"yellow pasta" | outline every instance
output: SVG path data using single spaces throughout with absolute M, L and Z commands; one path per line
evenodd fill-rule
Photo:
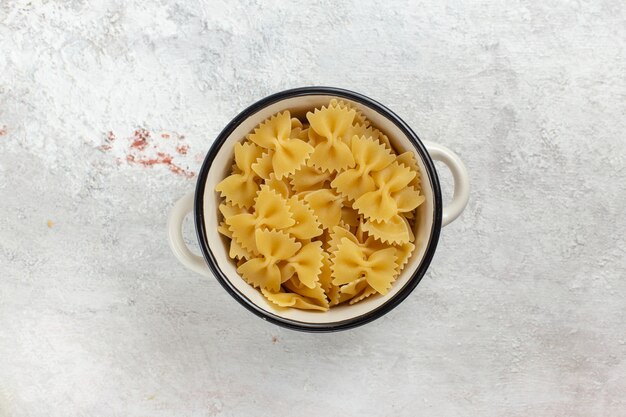
M 288 232 L 297 238 L 302 240 L 311 239 L 321 235 L 323 231 L 317 217 L 307 202 L 298 198 L 297 196 L 293 196 L 287 202 L 289 210 L 293 217 L 295 224 L 289 228 Z
M 315 288 L 319 283 L 318 279 L 323 265 L 323 251 L 321 246 L 321 242 L 317 241 L 304 245 L 300 251 L 292 256 L 284 260 L 285 264 L 283 271 L 281 273 L 291 278 L 295 275 L 301 283 L 310 288 Z
M 395 248 L 391 247 L 377 251 L 368 256 L 364 253 L 363 249 L 353 242 L 346 238 L 342 238 L 335 255 L 332 270 L 334 275 L 333 284 L 338 285 L 342 285 L 347 284 L 364 276 L 367 283 L 383 295 L 387 293 L 395 277 L 395 273 L 397 266 L 396 261 Z
M 325 228 L 329 229 L 339 224 L 341 220 L 343 203 L 343 197 L 337 194 L 331 189 L 323 189 L 310 192 L 304 195 L 304 200 L 308 203 L 322 225 Z
M 348 206 L 344 205 L 341 210 L 341 224 L 345 227 L 356 228 L 359 224 L 360 218 L 358 212 L 348 205 Z
M 338 107 L 343 108 L 350 110 L 355 110 L 355 115 L 354 122 L 360 125 L 367 126 L 371 125 L 369 121 L 360 110 L 356 106 L 349 102 L 342 100 L 334 99 L 330 99 L 330 106 Z
M 253 257 L 251 253 L 242 247 L 236 239 L 233 239 L 232 233 L 225 221 L 222 221 L 218 227 L 218 232 L 230 239 L 229 248 L 229 256 L 234 259 L 249 259 Z M 247 213 L 246 209 L 234 206 L 231 204 L 226 202 L 219 205 L 219 210 L 223 217 L 226 218 L 243 213 Z
M 378 142 L 372 138 L 354 136 L 351 141 L 351 149 L 356 164 L 355 168 L 350 168 L 338 174 L 335 179 L 331 182 L 331 186 L 347 197 L 351 200 L 355 200 L 364 194 L 376 190 L 376 185 L 370 173 L 383 170 L 394 161 L 395 157 Z
M 292 193 L 290 185 L 285 177 L 282 179 L 277 179 L 274 173 L 270 173 L 269 178 L 266 179 L 264 183 L 267 187 L 279 194 L 284 198 L 287 199 L 291 196 Z
M 311 288 L 308 287 L 302 283 L 296 278 L 292 278 L 288 280 L 283 284 L 285 289 L 302 296 L 315 301 L 319 305 L 324 307 L 328 307 L 329 303 L 325 292 L 319 283 L 315 287 Z
M 313 151 L 313 147 L 307 143 L 297 138 L 291 138 L 292 123 L 289 111 L 285 111 L 260 124 L 249 137 L 250 140 L 263 148 L 273 150 L 272 165 L 276 178 L 281 179 L 283 176 L 294 173 L 309 157 Z
M 354 157 L 349 147 L 345 142 L 350 139 L 346 136 L 352 126 L 356 113 L 355 111 L 337 106 L 329 105 L 329 107 L 323 107 L 312 112 L 307 113 L 307 118 L 310 123 L 310 129 L 314 130 L 316 134 L 320 136 L 321 140 L 317 143 L 311 156 L 311 165 L 325 171 L 334 172 L 344 170 L 354 165 Z
M 386 221 L 378 222 L 374 220 L 368 220 L 362 224 L 363 231 L 383 242 L 391 244 L 400 244 L 410 242 L 410 227 L 407 221 L 402 216 L 395 214 L 392 218 Z
M 349 300 L 349 304 L 351 305 L 363 300 L 368 297 L 377 293 L 375 289 L 368 285 L 368 286 Z
M 268 291 L 267 289 L 262 289 L 262 294 L 270 301 L 280 307 L 290 307 L 307 310 L 313 310 L 326 311 L 328 308 L 317 304 L 312 300 L 295 293 L 275 292 Z
M 273 173 L 273 169 L 272 160 L 274 155 L 274 151 L 270 150 L 266 150 L 261 156 L 259 156 L 251 166 L 252 170 L 261 178 L 265 180 L 269 179 L 271 174 Z
M 318 278 L 321 287 L 326 294 L 328 294 L 330 290 L 333 286 L 332 281 L 332 276 L 331 263 L 330 258 L 328 252 L 324 251 L 322 253 L 323 258 L 322 259 L 322 266 L 320 274 Z
M 347 137 L 360 136 L 358 137 L 364 136 L 372 139 L 379 142 L 388 150 L 393 151 L 393 147 L 392 147 L 388 137 L 383 133 L 381 131 L 370 126 L 359 124 L 354 124 L 352 128 L 348 130 Z
M 249 208 L 253 203 L 256 192 L 259 186 L 255 180 L 256 175 L 251 167 L 261 153 L 261 148 L 251 143 L 237 143 L 234 149 L 236 166 L 240 172 L 237 172 L 227 177 L 216 186 L 216 191 L 221 192 L 221 196 L 236 206 Z
M 332 179 L 332 175 L 328 172 L 324 172 L 312 167 L 305 165 L 297 170 L 291 177 L 291 185 L 295 192 L 302 192 L 313 191 L 329 187 L 328 185 Z
M 225 236 L 230 239 L 229 248 L 229 256 L 233 259 L 250 259 L 254 256 L 250 252 L 243 248 L 239 242 L 235 239 L 233 239 L 232 233 L 225 222 L 221 222 L 217 229 L 219 233 Z
M 411 255 L 415 248 L 415 244 L 408 242 L 403 244 L 396 246 L 396 254 L 397 258 L 396 263 L 397 263 L 397 267 L 395 275 L 398 276 L 406 264 L 409 260 Z
M 260 256 L 249 260 L 237 268 L 237 272 L 251 285 L 275 292 L 280 290 L 281 280 L 281 271 L 277 264 L 280 261 L 288 259 L 295 255 L 302 245 L 287 234 L 274 230 L 270 230 L 256 229 L 254 233 L 256 245 Z
M 254 213 L 243 213 L 225 217 L 225 221 L 232 233 L 233 237 L 240 243 L 242 247 L 256 254 L 259 252 L 255 242 L 255 230 L 260 228 L 283 229 L 293 226 L 295 223 L 287 206 L 286 200 L 273 190 L 266 186 L 263 186 L 258 194 L 254 204 Z
M 361 292 L 368 286 L 368 281 L 364 278 L 359 278 L 355 280 L 344 285 L 340 289 L 340 293 L 345 294 L 349 294 L 353 296 Z
M 386 221 L 390 219 L 395 215 L 402 211 L 410 211 L 414 209 L 423 202 L 416 190 L 407 186 L 416 175 L 414 171 L 407 167 L 395 162 L 382 170 L 373 173 L 372 177 L 377 188 L 373 191 L 367 192 L 355 201 L 353 207 L 366 217 L 375 221 Z
M 419 190 L 420 186 L 420 172 L 419 167 L 417 161 L 413 152 L 404 152 L 396 157 L 396 162 L 405 166 L 409 168 L 417 174 L 415 176 L 408 185 L 415 187 L 414 188 Z
M 236 265 L 238 273 L 246 282 L 260 291 L 270 304 L 278 308 L 294 308 L 322 312 L 339 305 L 353 305 L 377 294 L 383 295 L 387 293 L 415 251 L 415 238 L 411 225 L 415 222 L 416 210 L 427 198 L 421 194 L 420 170 L 414 152 L 396 154 L 388 137 L 373 125 L 354 103 L 333 98 L 327 106 L 310 110 L 302 120 L 295 117 L 286 109 L 261 123 L 242 142 L 235 145 L 233 170 L 215 187 L 223 200 L 219 207 L 220 219 L 217 229 L 228 244 L 228 254 Z

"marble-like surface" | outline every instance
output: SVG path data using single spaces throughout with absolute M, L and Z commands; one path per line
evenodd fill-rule
M 82 1 L 3 0 L 0 4 L 0 416 L 418 416 L 626 416 L 626 76 L 626 8 L 621 0 L 568 2 L 400 1 L 381 7 L 377 1 L 236 2 L 116 0 Z M 334 85 L 356 90 L 384 102 L 411 124 L 422 138 L 445 144 L 459 153 L 469 168 L 473 189 L 467 212 L 444 230 L 434 262 L 418 289 L 397 309 L 370 325 L 338 334 L 304 334 L 281 329 L 258 319 L 239 306 L 217 283 L 186 271 L 170 253 L 165 236 L 166 215 L 175 200 L 192 188 L 201 160 L 217 133 L 243 107 L 271 93 L 301 85 Z M 450 175 L 440 166 L 445 188 L 450 193 Z

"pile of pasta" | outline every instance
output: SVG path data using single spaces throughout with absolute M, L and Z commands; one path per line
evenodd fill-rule
M 246 282 L 260 290 L 265 297 L 277 306 L 322 311 L 345 302 L 353 304 L 375 294 L 386 294 L 399 275 L 415 248 L 412 229 L 416 208 L 426 200 L 421 194 L 419 169 L 413 153 L 396 154 L 387 136 L 373 126 L 353 104 L 334 99 L 329 104 L 307 113 L 305 122 L 291 116 L 288 109 L 260 123 L 242 142 L 235 144 L 233 172 L 215 187 L 223 199 L 219 208 L 222 218 L 218 231 L 228 239 L 229 255 L 237 264 L 237 271 Z

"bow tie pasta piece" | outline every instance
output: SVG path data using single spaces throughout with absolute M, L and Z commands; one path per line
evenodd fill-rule
M 230 239 L 232 239 L 232 233 L 228 228 L 228 227 L 225 222 L 221 222 L 217 229 L 219 233 L 229 238 Z
M 329 229 L 339 224 L 341 220 L 343 203 L 343 197 L 335 193 L 330 189 L 322 189 L 305 194 L 304 199 L 309 205 L 324 228 Z
M 304 245 L 298 253 L 289 258 L 284 260 L 284 265 L 281 272 L 283 282 L 287 279 L 291 278 L 295 275 L 301 283 L 310 288 L 315 288 L 319 283 L 318 278 L 321 272 L 323 265 L 323 252 L 320 241 L 316 241 Z
M 377 251 L 368 257 L 363 252 L 362 248 L 358 245 L 346 238 L 342 238 L 334 258 L 334 262 L 332 266 L 333 276 L 333 284 L 338 285 L 346 284 L 358 279 L 364 277 L 368 284 L 381 294 L 386 294 L 389 289 L 394 278 L 394 274 L 397 266 L 396 261 L 395 248 L 392 247 Z
M 258 189 L 258 185 L 256 181 L 256 175 L 251 166 L 257 158 L 261 156 L 261 148 L 251 143 L 237 143 L 234 148 L 235 158 L 235 164 L 241 173 L 234 173 L 227 177 L 216 186 L 215 190 L 221 193 L 221 196 L 236 206 L 248 208 L 253 204 L 256 193 Z
M 320 285 L 324 291 L 331 305 L 337 305 L 341 301 L 346 301 L 344 300 L 340 300 L 340 287 L 336 285 L 332 284 L 332 271 L 331 267 L 332 263 L 329 256 L 328 252 L 324 252 L 323 264 L 321 273 L 319 277 L 319 281 Z
M 355 200 L 364 194 L 376 190 L 376 185 L 370 173 L 382 170 L 394 162 L 395 156 L 381 144 L 372 138 L 354 136 L 351 141 L 351 150 L 353 154 L 356 166 L 338 174 L 336 178 L 331 182 L 331 186 L 351 200 Z
M 370 220 L 365 221 L 362 225 L 363 230 L 376 239 L 389 244 L 403 244 L 409 242 L 412 238 L 412 233 L 409 223 L 400 215 L 396 214 L 389 220 L 381 222 Z
M 376 138 L 377 137 L 379 142 L 383 144 L 386 148 L 392 151 L 394 150 L 393 146 L 392 146 L 388 137 L 388 136 L 383 133 L 377 129 L 374 129 L 374 133 Z
M 306 298 L 294 293 L 272 292 L 265 289 L 260 290 L 268 300 L 280 307 L 291 307 L 299 309 L 326 311 L 328 308 L 317 304 L 312 300 Z
M 271 173 L 268 179 L 265 180 L 264 183 L 267 187 L 275 191 L 283 197 L 283 198 L 288 199 L 292 193 L 290 185 L 288 181 L 287 182 L 287 177 L 283 177 L 281 180 L 277 179 L 273 173 Z
M 364 278 L 360 278 L 340 287 L 338 286 L 333 287 L 329 295 L 330 303 L 332 305 L 336 305 L 344 303 L 353 299 L 358 293 L 364 291 L 368 286 L 367 282 Z
M 222 221 L 218 227 L 218 232 L 230 239 L 229 256 L 233 259 L 249 259 L 253 257 L 251 253 L 245 249 L 233 238 L 232 233 L 225 221 Z M 236 207 L 229 203 L 221 203 L 219 209 L 224 219 L 226 219 L 238 214 L 247 213 L 246 209 L 238 207 Z
M 274 151 L 270 150 L 266 150 L 251 166 L 252 170 L 261 178 L 265 180 L 269 179 L 273 171 L 272 160 L 274 155 Z
M 329 187 L 325 186 L 332 180 L 332 175 L 328 172 L 324 172 L 312 167 L 304 165 L 291 176 L 291 184 L 294 191 L 299 192 L 313 191 Z
M 340 226 L 336 226 L 331 229 L 331 232 L 328 241 L 328 251 L 331 260 L 332 260 L 343 238 L 346 238 L 356 244 L 360 245 L 360 242 L 355 235 L 348 230 Z
M 322 253 L 323 258 L 322 259 L 322 266 L 320 274 L 318 278 L 319 283 L 321 287 L 325 293 L 329 293 L 332 286 L 333 288 L 332 280 L 332 276 L 331 263 L 329 255 L 325 250 Z
M 351 305 L 368 297 L 378 292 L 370 286 L 364 278 L 359 279 L 340 287 L 340 302 L 344 302 L 349 300 L 349 304 Z
M 349 304 L 352 305 L 369 297 L 377 293 L 375 289 L 368 285 L 367 287 L 350 299 Z
M 377 251 L 387 248 L 389 246 L 377 240 L 372 236 L 365 237 L 365 233 L 361 232 L 362 224 L 360 224 L 357 230 L 357 234 L 356 235 L 344 228 L 337 226 L 333 228 L 328 240 L 328 250 L 331 261 L 336 253 L 337 249 L 343 238 L 346 238 L 359 246 L 367 257 L 368 256 Z
M 326 139 L 322 136 L 318 134 L 315 130 L 309 127 L 307 130 L 308 143 L 315 148 L 317 145 L 321 143 L 326 141 Z M 313 165 L 310 158 L 308 161 L 307 159 L 307 166 L 313 166 Z
M 416 173 L 416 175 L 413 179 L 409 184 L 418 190 L 421 188 L 420 170 L 414 152 L 404 152 L 396 157 L 396 162 L 406 166 Z
M 294 255 L 300 249 L 301 245 L 288 235 L 280 231 L 256 229 L 254 232 L 255 242 L 261 257 L 251 259 L 246 262 L 237 268 L 237 272 L 251 285 L 257 288 L 261 288 L 276 292 L 280 290 L 281 282 L 281 271 L 277 264 L 279 261 L 288 259 Z
M 331 267 L 332 263 L 328 250 L 323 252 L 322 267 L 321 272 L 319 276 L 319 283 L 322 288 L 330 301 L 331 305 L 337 305 L 340 300 L 340 287 L 332 284 L 332 271 Z M 329 237 L 323 241 L 327 242 L 331 238 Z
M 309 136 L 308 127 L 304 127 L 300 121 L 300 126 L 296 126 L 294 127 L 292 122 L 292 130 L 290 136 L 293 139 L 297 139 L 301 140 L 305 142 L 309 142 Z M 294 119 L 297 120 L 299 119 Z
M 232 233 L 225 222 L 221 222 L 217 229 L 219 233 L 225 236 L 230 239 L 229 248 L 229 257 L 232 259 L 249 259 L 253 257 L 251 253 L 245 249 L 233 238 Z
M 360 278 L 340 287 L 340 292 L 343 294 L 348 294 L 353 296 L 359 293 L 366 288 L 368 284 L 365 278 Z
M 319 222 L 313 211 L 305 200 L 299 200 L 295 195 L 289 199 L 287 203 L 293 219 L 296 223 L 287 231 L 297 238 L 304 240 L 313 238 L 321 235 L 323 231 Z
M 264 227 L 271 229 L 287 229 L 295 224 L 287 205 L 287 201 L 277 193 L 264 185 L 259 192 L 254 205 L 254 212 L 238 214 L 225 219 L 233 236 L 241 245 L 245 249 L 255 254 L 259 253 L 255 240 L 255 230 Z
M 404 166 L 395 162 L 380 171 L 372 173 L 372 177 L 378 189 L 366 193 L 360 197 L 354 202 L 353 207 L 366 217 L 379 222 L 388 220 L 398 213 L 398 205 L 394 197 L 395 193 L 407 187 L 409 182 L 415 177 L 415 172 Z M 415 199 L 409 203 L 418 203 L 417 194 Z M 408 208 L 409 204 L 402 208 Z
M 409 213 L 411 212 L 425 201 L 425 196 L 420 195 L 420 191 L 413 187 L 407 187 L 392 194 L 392 196 L 396 202 L 397 209 L 399 213 Z
M 303 127 L 303 125 L 301 121 L 297 118 L 294 117 L 290 119 L 291 124 L 292 134 L 294 129 L 302 129 Z
M 291 134 L 292 124 L 289 111 L 285 111 L 272 117 L 259 125 L 249 137 L 250 140 L 265 149 L 270 149 L 274 151 L 272 158 L 272 163 L 273 171 L 277 179 L 281 179 L 285 176 L 291 174 L 304 164 L 313 151 L 313 147 L 307 143 L 299 139 L 291 138 Z
M 342 295 L 340 292 L 340 287 L 338 286 L 333 285 L 329 290 L 327 293 L 327 296 L 330 302 L 330 306 L 334 306 L 340 304 L 340 302 L 343 302 L 347 300 L 343 299 L 342 300 Z
M 408 242 L 403 244 L 395 246 L 397 258 L 396 262 L 397 264 L 396 277 L 399 275 L 407 263 L 415 248 L 415 244 Z
M 329 107 L 323 107 L 307 114 L 311 129 L 323 139 L 316 144 L 313 152 L 310 158 L 310 164 L 315 167 L 323 171 L 335 172 L 344 170 L 350 167 L 354 166 L 354 158 L 350 149 L 346 142 L 350 139 L 345 137 L 352 125 L 357 112 L 348 109 L 330 105 Z
M 383 133 L 379 130 L 369 126 L 356 123 L 350 128 L 346 134 L 347 137 L 351 138 L 355 135 L 361 137 L 361 136 L 370 137 L 382 144 L 386 149 L 393 152 L 393 148 L 390 143 L 389 138 Z
M 292 292 L 307 298 L 308 299 L 313 300 L 318 304 L 326 308 L 330 307 L 329 306 L 329 302 L 324 291 L 318 283 L 314 288 L 310 288 L 304 285 L 296 278 L 292 278 L 283 284 L 284 288 Z
M 293 139 L 298 139 L 307 142 L 309 141 L 308 132 L 308 125 L 304 125 L 300 120 L 296 118 L 292 118 L 291 121 L 292 130 L 290 136 Z
M 246 208 L 241 207 L 237 207 L 231 204 L 231 203 L 226 202 L 219 205 L 219 210 L 223 217 L 225 219 L 234 215 L 248 212 Z
M 358 108 L 358 107 L 349 102 L 341 100 L 335 99 L 331 99 L 329 105 L 335 107 L 343 108 L 349 110 L 355 110 L 355 116 L 354 121 L 364 126 L 369 126 L 370 122 Z

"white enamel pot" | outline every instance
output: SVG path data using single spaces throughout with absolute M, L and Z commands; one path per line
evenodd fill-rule
M 170 247 L 180 262 L 192 271 L 215 278 L 239 303 L 258 316 L 275 324 L 302 331 L 333 331 L 351 328 L 367 323 L 387 313 L 405 299 L 418 284 L 428 268 L 435 252 L 442 227 L 454 221 L 464 209 L 469 199 L 469 176 L 463 163 L 457 155 L 444 146 L 420 140 L 410 127 L 394 113 L 381 104 L 361 94 L 342 89 L 327 87 L 305 87 L 285 91 L 266 97 L 247 108 L 234 118 L 217 137 L 206 156 L 198 177 L 195 191 L 186 195 L 175 204 L 169 216 L 168 227 Z M 416 248 L 403 271 L 387 295 L 370 297 L 353 305 L 340 305 L 323 312 L 289 309 L 278 309 L 239 276 L 235 265 L 228 255 L 227 240 L 218 233 L 220 196 L 213 189 L 229 172 L 232 165 L 234 144 L 239 141 L 258 124 L 276 113 L 288 109 L 296 116 L 303 116 L 309 110 L 327 104 L 333 97 L 354 103 L 373 124 L 387 135 L 398 153 L 411 151 L 415 153 L 421 173 L 422 193 L 427 199 L 419 206 L 414 231 Z M 442 162 L 451 170 L 454 180 L 453 200 L 443 208 L 439 181 L 433 160 Z M 184 218 L 192 211 L 202 256 L 194 255 L 184 243 L 181 229 Z

